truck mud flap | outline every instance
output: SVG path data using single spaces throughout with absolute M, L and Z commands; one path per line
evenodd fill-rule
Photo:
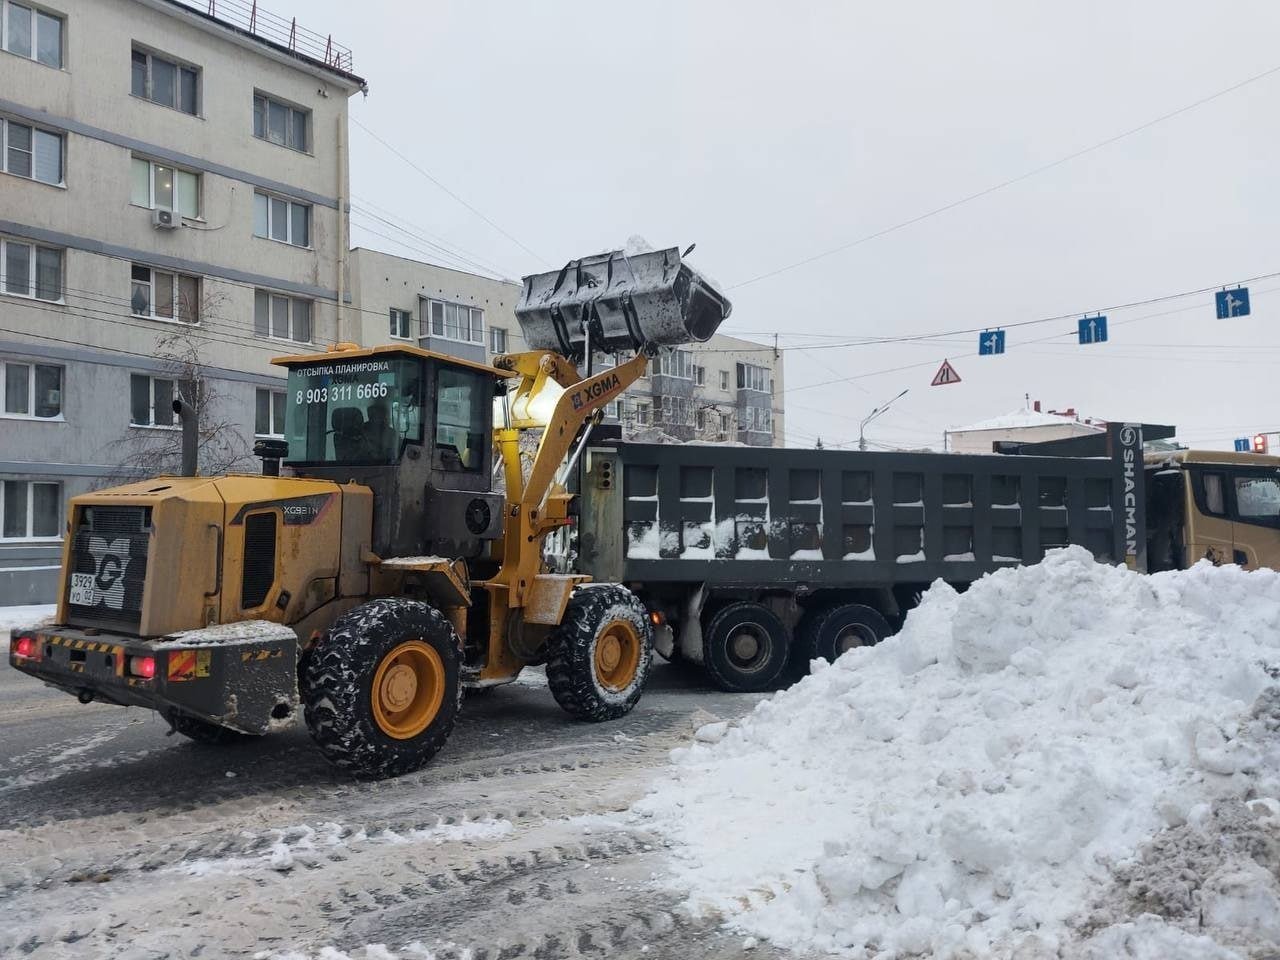
M 591 329 L 591 348 L 607 352 L 707 341 L 729 315 L 732 306 L 722 293 L 681 260 L 678 247 L 629 255 L 619 250 L 571 261 L 562 270 L 527 276 L 515 313 L 530 349 L 555 351 L 570 356 L 582 356 L 587 328 Z

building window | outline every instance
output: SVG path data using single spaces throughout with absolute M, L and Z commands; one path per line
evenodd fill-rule
M 696 385 L 701 386 L 705 386 L 706 376 L 706 372 L 705 367 L 695 364 L 693 366 L 693 378 Z
M 262 437 L 284 437 L 286 392 L 263 388 L 256 388 L 255 435 Z
M 428 300 L 431 335 L 461 342 L 483 344 L 483 310 L 455 303 L 433 300 Z
M 691 380 L 694 378 L 694 365 L 691 352 L 682 350 L 671 350 L 659 353 L 653 360 L 653 374 Z
M 307 153 L 309 146 L 310 112 L 289 105 L 262 94 L 255 94 L 253 105 L 254 137 Z
M 604 416 L 608 419 L 615 421 L 620 420 L 622 415 L 622 400 L 615 400 L 606 404 L 604 410 Z
M 63 134 L 0 118 L 0 168 L 9 174 L 55 185 L 61 185 L 64 179 L 63 160 Z
M 63 19 L 55 15 L 12 0 L 0 0 L 0 31 L 3 35 L 3 47 L 9 52 L 60 69 L 63 63 L 62 48 Z
M 490 336 L 489 340 L 490 348 L 490 352 L 494 354 L 503 354 L 507 352 L 508 346 L 507 329 L 499 327 L 490 327 Z
M 760 392 L 769 392 L 769 378 L 767 368 L 740 362 L 737 365 L 737 386 L 739 390 L 752 390 Z
M 134 263 L 131 269 L 131 308 L 133 315 L 161 319 L 176 320 L 186 323 L 197 323 L 199 319 L 200 278 L 155 269 Z
M 732 415 L 728 413 L 721 413 L 719 416 L 719 434 L 722 439 L 727 439 L 733 428 Z M 727 373 L 724 375 L 727 377 Z
M 312 338 L 312 302 L 262 290 L 256 290 L 255 295 L 255 335 L 310 344 Z
M 5 294 L 57 302 L 62 296 L 62 250 L 7 239 L 0 241 L 0 288 Z
M 155 377 L 143 374 L 131 374 L 130 388 L 131 412 L 130 423 L 135 426 L 154 426 L 171 427 L 175 426 L 177 418 L 172 405 L 177 393 L 177 383 L 174 379 Z
M 772 428 L 771 407 L 759 408 L 759 428 L 761 431 L 772 432 Z
M 131 175 L 131 202 L 135 205 L 156 209 L 168 209 L 188 218 L 198 218 L 200 214 L 200 175 L 135 156 L 132 160 Z
M 0 364 L 0 393 L 3 397 L 3 412 L 6 416 L 43 419 L 59 419 L 62 414 L 62 394 L 63 368 L 55 365 L 33 364 L 23 362 L 5 361 Z
M 693 424 L 692 403 L 688 398 L 681 398 L 663 395 L 660 399 L 660 410 L 661 422 L 673 425 L 689 425 Z
M 134 96 L 193 115 L 198 114 L 198 99 L 199 71 L 192 66 L 181 64 L 154 53 L 134 47 L 132 54 L 131 92 Z
M 16 480 L 0 480 L 0 540 L 58 539 L 61 534 L 61 515 L 62 499 L 60 483 Z
M 728 370 L 722 370 L 719 375 L 720 387 L 720 391 L 728 391 L 730 388 L 730 375 Z
M 254 193 L 254 235 L 291 244 L 300 247 L 309 247 L 309 231 L 312 206 L 261 193 Z
M 700 407 L 695 411 L 695 426 L 698 431 L 705 431 L 707 420 L 707 413 L 705 409 Z
M 395 308 L 390 308 L 390 337 L 400 339 L 411 339 L 412 314 L 407 311 Z

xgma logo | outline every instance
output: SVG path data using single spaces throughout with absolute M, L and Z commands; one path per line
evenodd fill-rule
M 600 398 L 610 391 L 621 387 L 620 378 L 617 373 L 613 372 L 592 383 L 587 385 L 575 393 L 572 397 L 572 405 L 574 410 L 580 410 L 586 403 Z

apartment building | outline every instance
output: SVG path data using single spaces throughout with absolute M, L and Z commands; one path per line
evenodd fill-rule
M 469 360 L 485 362 L 497 354 L 526 350 L 514 312 L 522 290 L 520 283 L 490 278 L 365 248 L 357 248 L 350 251 L 350 285 L 354 305 L 358 308 L 359 324 L 358 342 L 366 346 L 402 342 Z
M 734 442 L 755 446 L 782 446 L 785 434 L 782 399 L 783 369 L 780 353 L 773 347 L 719 333 L 704 343 L 663 351 L 651 361 L 649 373 L 608 409 L 608 418 L 622 424 L 624 436 L 660 434 L 682 441 Z
M 0 308 L 0 604 L 47 601 L 54 596 L 67 498 L 147 466 L 178 447 L 171 401 L 178 392 L 204 397 L 203 424 L 228 426 L 202 449 L 202 466 L 247 465 L 251 435 L 282 433 L 283 379 L 268 359 L 351 336 L 343 270 L 347 251 L 347 102 L 365 83 L 352 72 L 350 51 L 262 10 L 227 16 L 213 3 L 166 0 L 0 0 Z

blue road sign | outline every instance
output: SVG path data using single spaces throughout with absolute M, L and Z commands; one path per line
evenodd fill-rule
M 1248 288 L 1239 287 L 1232 290 L 1218 291 L 1215 295 L 1217 318 L 1222 319 L 1250 315 L 1250 305 Z
M 979 334 L 979 355 L 990 355 L 1003 354 L 1005 350 L 1005 330 L 986 330 Z
M 1082 318 L 1078 322 L 1078 338 L 1081 345 L 1104 342 L 1108 341 L 1107 317 L 1099 316 Z
M 1234 450 L 1237 452 L 1251 452 L 1251 443 L 1250 438 L 1246 437 L 1241 438 L 1236 438 L 1234 441 Z

